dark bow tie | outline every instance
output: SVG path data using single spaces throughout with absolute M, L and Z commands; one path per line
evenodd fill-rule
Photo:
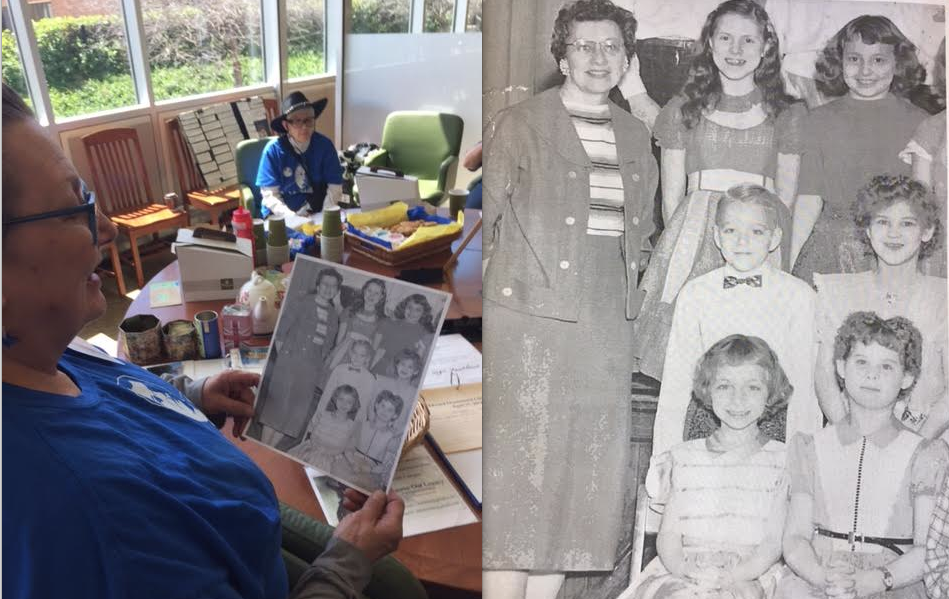
M 729 275 L 724 277 L 723 288 L 728 289 L 744 284 L 756 288 L 760 288 L 762 285 L 762 276 L 759 274 L 748 277 L 742 278 Z

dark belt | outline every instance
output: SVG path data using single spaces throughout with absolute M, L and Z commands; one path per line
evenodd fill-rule
M 836 532 L 819 527 L 815 527 L 815 533 L 826 537 L 848 541 L 852 545 L 857 542 L 875 544 L 888 549 L 894 552 L 898 555 L 903 555 L 904 551 L 898 545 L 915 545 L 914 539 L 909 538 L 880 537 L 861 535 L 857 535 L 853 532 L 847 533 L 842 533 Z

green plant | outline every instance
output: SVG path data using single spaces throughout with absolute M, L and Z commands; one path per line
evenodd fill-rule
M 20 59 L 17 50 L 15 37 L 12 31 L 2 30 L 2 64 L 0 64 L 0 70 L 2 70 L 2 79 L 24 98 L 28 98 L 27 88 L 23 73 Z
M 120 18 L 109 15 L 63 17 L 44 19 L 35 22 L 34 27 L 39 53 L 42 59 L 48 83 L 51 88 L 74 88 L 83 86 L 89 79 L 103 79 L 130 72 L 127 48 Z
M 409 31 L 409 6 L 407 0 L 352 0 L 352 33 L 404 33 Z

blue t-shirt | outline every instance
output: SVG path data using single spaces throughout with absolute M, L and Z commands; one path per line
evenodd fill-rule
M 280 137 L 270 141 L 264 150 L 259 167 L 256 181 L 257 187 L 279 187 L 284 202 L 291 210 L 297 211 L 305 204 L 308 196 L 313 190 L 306 172 L 297 156 L 284 149 L 284 145 L 280 143 Z M 306 151 L 301 156 L 306 162 L 310 175 L 315 183 L 342 184 L 342 168 L 336 149 L 328 138 L 314 131 Z
M 68 349 L 58 365 L 82 390 L 77 398 L 33 391 L 4 383 L 2 416 L 3 486 L 2 508 L 3 594 L 5 598 L 49 597 L 144 598 L 235 598 L 286 599 L 288 582 L 280 551 L 281 535 L 279 508 L 271 483 L 255 464 L 226 438 L 177 389 L 137 366 L 113 363 Z

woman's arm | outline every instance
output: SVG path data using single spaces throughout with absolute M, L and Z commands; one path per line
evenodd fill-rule
M 898 588 L 922 581 L 925 568 L 925 548 L 929 525 L 934 504 L 934 497 L 930 495 L 918 495 L 914 501 L 914 545 L 901 556 L 886 566 L 893 578 L 893 587 Z M 864 597 L 885 591 L 882 569 L 877 568 L 857 571 L 854 577 L 856 585 L 855 589 L 858 597 Z
M 922 156 L 915 151 L 912 155 L 912 168 L 913 178 L 925 184 L 928 189 L 932 189 L 932 161 L 926 157 Z
M 662 149 L 661 154 L 661 181 L 662 203 L 662 214 L 664 223 L 668 224 L 675 210 L 685 196 L 687 180 L 685 169 L 685 150 L 677 149 Z
M 782 546 L 784 558 L 789 567 L 800 577 L 813 586 L 820 588 L 825 586 L 828 572 L 821 564 L 810 540 L 813 530 L 813 498 L 809 493 L 792 492 L 783 534 Z
M 685 578 L 687 571 L 685 564 L 682 537 L 680 530 L 680 511 L 676 503 L 674 493 L 671 493 L 664 510 L 657 539 L 657 545 L 658 555 L 663 565 L 674 577 Z
M 790 154 L 778 153 L 777 158 L 777 164 L 775 184 L 775 189 L 777 194 L 793 214 L 797 196 L 798 179 L 800 174 L 801 158 L 800 154 Z
M 949 390 L 946 386 L 949 379 L 949 364 L 947 364 L 946 348 L 944 346 L 940 351 L 940 377 L 944 384 L 943 388 L 936 398 L 929 404 L 931 407 L 928 417 L 918 433 L 928 439 L 933 439 L 942 435 L 949 425 Z
M 848 409 L 844 396 L 838 385 L 836 377 L 832 343 L 825 339 L 824 341 L 818 341 L 817 361 L 815 367 L 815 389 L 817 393 L 819 404 L 824 415 L 831 424 L 839 421 L 847 415 Z

